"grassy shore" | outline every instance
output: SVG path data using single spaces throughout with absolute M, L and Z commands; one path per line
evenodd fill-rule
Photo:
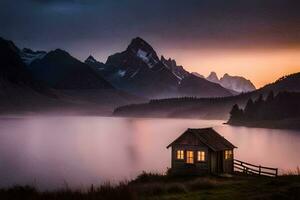
M 161 199 L 168 200 L 210 200 L 236 200 L 240 199 L 251 200 L 260 200 L 264 199 L 269 200 L 281 200 L 286 199 L 293 200 L 300 199 L 300 176 L 292 175 L 280 176 L 276 178 L 260 177 L 252 177 L 239 175 L 235 175 L 231 177 L 219 177 L 215 176 L 197 177 L 172 177 L 163 175 L 143 173 L 133 181 L 121 183 L 117 185 L 104 184 L 98 187 L 92 186 L 88 189 L 82 190 L 77 190 L 63 189 L 55 191 L 47 191 L 41 192 L 29 186 L 17 186 L 6 189 L 0 189 L 0 199 L 7 200 L 21 199 L 24 200 L 62 200 L 97 200 L 112 200 L 125 199 L 140 200 L 138 199 L 153 200 Z

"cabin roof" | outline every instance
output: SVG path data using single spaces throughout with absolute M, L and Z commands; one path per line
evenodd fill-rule
M 218 133 L 212 128 L 191 129 L 189 127 L 182 135 L 181 135 L 170 144 L 166 147 L 168 148 L 175 144 L 179 144 L 179 140 L 184 137 L 188 135 L 188 134 L 192 134 L 196 136 L 196 137 L 199 141 L 207 146 L 214 151 L 218 151 L 236 148 L 238 148 L 235 146 Z

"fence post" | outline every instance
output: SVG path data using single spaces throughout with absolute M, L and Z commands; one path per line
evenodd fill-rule
M 246 172 L 245 166 L 244 166 L 242 161 L 241 160 L 240 165 L 243 169 L 243 173 L 247 173 Z
M 259 165 L 255 165 L 244 162 L 239 160 L 234 160 L 237 162 L 234 162 L 234 167 L 237 166 L 238 168 L 238 166 L 242 167 L 237 169 L 241 170 L 244 173 L 249 174 L 263 176 L 267 176 L 278 177 L 278 168 L 262 167 L 264 166 Z M 270 170 L 268 171 L 264 171 L 264 169 Z M 252 167 L 248 167 L 249 164 Z

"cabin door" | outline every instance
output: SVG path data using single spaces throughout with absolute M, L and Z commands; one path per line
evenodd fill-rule
M 223 153 L 224 152 L 221 151 L 217 152 L 217 173 L 223 173 L 224 172 L 223 169 Z

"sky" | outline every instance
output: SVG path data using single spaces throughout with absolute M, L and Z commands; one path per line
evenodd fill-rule
M 143 38 L 154 47 L 158 54 L 175 59 L 178 64 L 182 65 L 189 71 L 195 71 L 206 76 L 213 70 L 220 76 L 226 73 L 243 76 L 249 79 L 258 87 L 274 81 L 284 75 L 300 71 L 300 1 L 296 0 L 155 0 L 148 1 L 144 0 L 0 0 L 0 37 L 14 41 L 19 48 L 28 47 L 35 50 L 50 50 L 58 48 L 64 49 L 82 61 L 91 54 L 104 63 L 109 55 L 125 50 L 131 39 L 138 36 Z

